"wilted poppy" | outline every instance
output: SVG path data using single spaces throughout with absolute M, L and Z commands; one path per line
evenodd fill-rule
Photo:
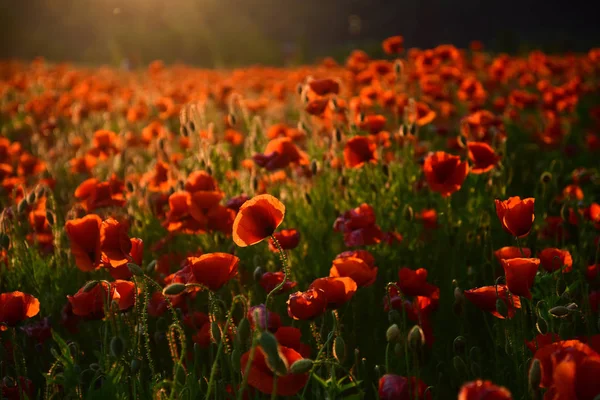
M 405 377 L 393 374 L 386 374 L 379 379 L 378 390 L 378 395 L 381 400 L 428 400 L 432 399 L 430 391 L 426 393 L 427 386 L 421 381 L 414 377 L 406 378 Z
M 322 278 L 319 278 L 313 281 L 309 287 L 309 289 L 319 289 L 323 291 L 327 299 L 327 307 L 333 309 L 337 309 L 350 300 L 356 292 L 358 286 L 354 280 L 348 277 L 326 277 Z
M 522 200 L 518 197 L 511 197 L 507 200 L 503 201 L 497 199 L 495 200 L 496 212 L 504 230 L 516 237 L 522 238 L 528 235 L 535 219 L 534 208 L 535 198 L 527 198 Z
M 283 220 L 285 213 L 285 206 L 276 198 L 268 194 L 264 194 L 255 197 L 247 201 L 241 206 L 233 224 L 233 239 L 236 244 L 241 247 L 251 246 L 271 236 Z
M 460 157 L 451 155 L 447 153 L 439 151 L 434 153 L 425 159 L 423 167 L 426 180 L 431 190 L 439 193 L 445 197 L 449 196 L 460 189 L 468 173 L 469 168 L 467 162 L 461 162 Z
M 280 231 L 273 234 L 273 237 L 276 239 L 283 250 L 289 250 L 293 249 L 298 246 L 300 239 L 300 233 L 295 229 L 285 229 Z M 273 252 L 279 252 L 272 239 L 269 239 L 269 249 Z
M 233 255 L 225 253 L 209 253 L 196 257 L 189 257 L 187 261 L 191 267 L 192 272 L 194 277 L 197 282 L 205 286 L 212 291 L 216 291 L 224 285 L 237 274 L 239 258 Z
M 509 390 L 504 387 L 493 384 L 491 381 L 477 380 L 471 382 L 465 383 L 461 388 L 458 396 L 458 400 L 511 400 L 512 396 Z
M 548 272 L 552 272 L 562 268 L 563 273 L 571 272 L 573 264 L 573 260 L 571 255 L 569 251 L 556 248 L 546 248 L 540 252 L 538 256 L 541 262 L 541 266 Z
M 311 320 L 321 315 L 325 312 L 328 302 L 325 292 L 320 289 L 312 288 L 302 292 L 298 292 L 291 294 L 287 302 L 288 314 L 291 318 L 298 320 Z
M 506 285 L 499 285 L 495 286 L 486 286 L 463 291 L 466 300 L 467 299 L 479 308 L 490 313 L 496 317 L 502 319 L 507 318 L 511 318 L 516 314 L 516 309 L 521 308 L 521 303 L 519 297 L 511 295 L 509 300 L 508 289 Z M 505 316 L 499 313 L 497 309 L 497 299 L 499 299 L 503 302 L 507 309 L 507 315 Z
M 330 270 L 330 277 L 348 277 L 353 279 L 359 287 L 369 286 L 375 282 L 377 275 L 378 268 L 370 265 L 362 259 L 354 256 L 350 256 L 346 257 L 341 257 L 333 260 L 333 264 Z
M 355 136 L 346 143 L 343 154 L 346 167 L 351 168 L 357 168 L 362 166 L 368 162 L 377 162 L 376 143 L 371 138 L 364 136 Z
M 469 142 L 467 146 L 469 158 L 472 162 L 470 172 L 474 174 L 481 174 L 492 170 L 499 160 L 499 158 L 491 146 L 484 142 Z
M 280 271 L 275 272 L 267 272 L 262 275 L 260 279 L 259 283 L 268 294 L 277 287 L 284 279 L 284 273 Z M 297 286 L 297 283 L 292 281 L 288 279 L 278 293 L 284 292 L 289 290 Z
M 6 326 L 12 327 L 21 322 L 38 314 L 40 305 L 39 300 L 31 295 L 18 291 L 0 294 L 0 331 L 6 330 Z
M 540 260 L 536 258 L 516 258 L 512 259 L 506 259 L 501 261 L 506 277 L 506 283 L 509 289 L 513 294 L 531 299 L 530 289 L 533 285 L 538 268 L 540 264 Z
M 71 251 L 75 259 L 76 266 L 83 271 L 91 271 L 95 269 L 99 266 L 101 259 L 101 236 L 100 234 L 102 221 L 100 217 L 94 214 L 90 214 L 82 218 L 67 221 L 65 225 L 65 230 L 70 241 Z
M 271 394 L 274 386 L 275 373 L 270 368 L 267 363 L 267 359 L 261 346 L 257 346 L 247 379 L 249 385 L 266 394 Z M 293 396 L 304 387 L 308 380 L 308 374 L 293 374 L 289 373 L 282 376 L 277 376 L 277 386 L 276 393 L 280 396 Z M 303 358 L 300 353 L 290 348 L 283 346 L 278 346 L 279 355 L 288 368 L 295 362 Z M 241 360 L 241 372 L 245 373 L 248 362 L 250 362 L 250 350 L 242 355 Z

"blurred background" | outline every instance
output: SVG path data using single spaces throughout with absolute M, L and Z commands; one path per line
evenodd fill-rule
M 466 0 L 0 0 L 0 58 L 18 58 L 27 60 L 41 55 L 52 61 L 70 61 L 87 64 L 121 64 L 125 58 L 135 67 L 159 58 L 168 63 L 181 62 L 207 67 L 219 67 L 255 64 L 285 65 L 307 63 L 326 56 L 342 59 L 354 48 L 360 48 L 375 56 L 381 55 L 380 42 L 386 37 L 399 34 L 405 36 L 405 46 L 425 48 L 444 43 L 465 47 L 474 39 L 481 40 L 487 49 L 512 53 L 537 49 L 549 52 L 584 51 L 600 44 L 600 31 L 595 2 L 587 0 L 508 0 L 496 1 Z

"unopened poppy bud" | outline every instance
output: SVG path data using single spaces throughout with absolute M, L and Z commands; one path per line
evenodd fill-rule
M 462 336 L 458 336 L 454 339 L 453 344 L 453 349 L 456 354 L 464 354 L 466 347 L 466 339 Z
M 211 324 L 210 328 L 211 338 L 214 343 L 219 343 L 221 340 L 221 330 L 217 321 L 212 321 Z
M 474 346 L 470 349 L 469 354 L 469 356 L 471 360 L 480 361 L 481 359 L 481 352 L 479 348 L 479 347 Z
M 382 375 L 380 366 L 379 365 L 375 365 L 374 370 L 376 377 L 377 380 L 381 378 Z
M 240 352 L 238 349 L 234 349 L 231 354 L 231 364 L 234 370 L 238 371 L 241 370 L 241 357 Z
M 570 311 L 576 311 L 578 309 L 578 305 L 575 303 L 570 303 L 565 307 Z
M 18 214 L 22 214 L 27 208 L 29 206 L 28 202 L 26 198 L 24 198 L 18 203 L 17 208 L 17 212 Z
M 296 91 L 298 95 L 302 94 L 302 93 L 304 89 L 304 88 L 303 84 L 297 84 L 296 89 Z
M 312 199 L 309 193 L 307 192 L 305 192 L 304 195 L 304 197 L 307 203 L 310 205 L 312 204 Z
M 529 386 L 531 390 L 535 391 L 539 388 L 541 381 L 541 365 L 539 359 L 534 358 L 529 369 L 528 376 Z
M 459 356 L 454 356 L 453 359 L 453 366 L 457 373 L 463 376 L 466 376 L 468 371 L 465 363 L 463 359 Z
M 411 135 L 415 135 L 416 133 L 417 127 L 418 126 L 414 123 L 410 125 L 410 129 L 409 131 Z
M 342 129 L 336 128 L 334 131 L 334 137 L 336 141 L 337 142 L 341 142 L 343 138 L 343 134 L 341 130 Z
M 237 120 L 234 114 L 233 113 L 229 113 L 227 117 L 228 123 L 231 126 L 235 126 L 237 121 Z
M 506 304 L 502 299 L 498 298 L 497 297 L 496 304 L 496 310 L 498 313 L 499 314 L 505 318 L 507 317 L 508 313 L 508 308 Z
M 259 343 L 264 352 L 266 356 L 267 364 L 271 370 L 280 376 L 286 375 L 288 372 L 288 368 L 286 364 L 282 359 L 279 352 L 279 346 L 276 338 L 273 334 L 268 331 L 263 331 L 259 339 Z
M 259 181 L 257 177 L 255 176 L 252 181 L 252 187 L 255 192 L 258 188 Z
M 397 310 L 393 309 L 388 312 L 388 320 L 390 324 L 395 324 L 400 323 L 401 319 L 401 315 L 400 314 Z
M 163 332 L 164 332 L 167 330 L 168 326 L 168 324 L 165 318 L 161 317 L 157 319 L 156 326 L 156 331 Z
M 394 346 L 394 354 L 395 352 L 396 356 L 401 357 L 403 353 L 404 349 L 403 343 L 401 342 L 397 342 Z
M 314 364 L 314 361 L 310 359 L 300 359 L 293 363 L 290 368 L 290 372 L 293 374 L 303 374 L 309 372 L 312 368 Z
M 0 247 L 7 250 L 10 244 L 10 240 L 9 236 L 5 233 L 1 232 L 3 233 L 0 233 Z
M 136 374 L 140 369 L 142 364 L 140 360 L 136 358 L 137 359 L 133 359 L 130 364 L 130 369 L 131 373 Z
M 396 324 L 392 324 L 387 330 L 386 333 L 386 338 L 388 342 L 389 343 L 396 342 L 400 340 L 401 332 L 399 328 Z
M 99 285 L 99 281 L 95 280 L 94 280 L 86 283 L 83 288 L 83 292 L 86 293 L 90 292 L 98 283 Z
M 152 273 L 155 269 L 157 262 L 157 260 L 152 260 L 146 267 L 146 271 L 148 274 Z
M 196 129 L 195 124 L 193 120 L 192 120 L 188 122 L 189 130 L 190 133 L 193 133 Z
M 27 196 L 27 202 L 31 205 L 35 203 L 36 201 L 36 195 L 35 191 L 31 191 Z
M 472 362 L 471 365 L 471 374 L 474 376 L 481 376 L 481 368 L 479 364 L 474 362 Z
M 123 339 L 119 336 L 116 336 L 111 339 L 110 346 L 110 351 L 112 356 L 116 358 L 120 358 L 123 354 L 125 349 L 125 344 Z
M 549 172 L 546 171 L 542 173 L 540 177 L 540 182 L 543 184 L 547 184 L 551 182 L 552 178 L 552 174 Z
M 127 263 L 127 267 L 131 273 L 135 276 L 143 276 L 144 274 L 144 273 L 141 267 L 134 263 Z
M 362 124 L 365 120 L 365 116 L 364 112 L 360 112 L 359 115 L 359 123 L 361 123 Z
M 419 350 L 425 343 L 425 338 L 424 333 L 421 327 L 416 325 L 411 328 L 408 334 L 407 339 L 409 347 L 414 350 Z
M 539 333 L 543 335 L 545 335 L 548 331 L 548 326 L 547 322 L 543 317 L 539 316 L 538 317 L 536 321 L 536 328 Z
M 563 306 L 557 306 L 552 308 L 548 311 L 550 315 L 551 315 L 556 318 L 562 318 L 566 317 L 569 313 L 569 309 Z
M 404 219 L 409 222 L 411 222 L 414 218 L 414 213 L 413 209 L 409 204 L 405 205 L 403 212 Z
M 52 226 L 54 225 L 56 220 L 55 215 L 52 211 L 48 210 L 46 212 L 46 219 L 49 225 Z
M 465 298 L 462 290 L 457 286 L 454 289 L 454 297 L 456 302 L 461 304 L 464 303 Z
M 260 267 L 256 267 L 253 274 L 253 277 L 256 282 L 259 282 L 264 274 L 264 270 L 259 266 Z
M 182 293 L 186 290 L 186 285 L 181 283 L 173 283 L 163 289 L 163 295 L 173 296 L 178 295 Z
M 310 166 L 311 172 L 314 175 L 316 175 L 318 171 L 318 165 L 317 161 L 313 159 Z
M 402 76 L 403 66 L 402 60 L 397 59 L 394 63 L 394 72 L 396 76 Z
M 567 287 L 565 280 L 560 276 L 556 283 L 556 292 L 557 296 L 561 296 L 565 291 Z
M 166 336 L 164 332 L 155 332 L 154 335 L 154 339 L 155 343 L 160 343 L 164 341 L 166 337 Z
M 333 347 L 333 354 L 334 356 L 338 362 L 343 363 L 346 357 L 346 347 L 345 342 L 341 336 L 337 336 L 334 340 Z
M 133 182 L 132 182 L 129 180 L 128 179 L 125 183 L 126 190 L 131 193 L 134 192 L 135 188 Z
M 239 343 L 243 346 L 247 343 L 250 337 L 251 333 L 251 328 L 249 320 L 246 318 L 242 318 L 238 325 L 237 330 L 237 339 Z
M 385 177 L 388 178 L 390 177 L 390 172 L 389 165 L 387 164 L 382 164 L 382 171 Z

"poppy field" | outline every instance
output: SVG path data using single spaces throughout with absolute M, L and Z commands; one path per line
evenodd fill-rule
M 132 70 L 50 63 L 40 58 L 30 62 L 0 61 L 0 389 L 1 399 L 461 399 L 514 399 L 591 400 L 600 398 L 600 48 L 585 54 L 493 54 L 474 41 L 467 50 L 444 44 L 432 49 L 405 49 L 402 36 L 383 41 L 384 60 L 355 49 L 342 63 L 329 57 L 313 65 L 281 68 L 264 67 L 212 70 L 152 62 L 146 69 Z

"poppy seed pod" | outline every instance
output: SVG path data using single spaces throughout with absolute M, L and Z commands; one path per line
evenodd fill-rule
M 341 336 L 337 336 L 334 341 L 333 346 L 333 352 L 334 356 L 338 362 L 343 363 L 346 357 L 346 347 L 345 342 Z
M 293 374 L 303 374 L 309 372 L 312 368 L 314 364 L 314 361 L 310 359 L 304 358 L 306 359 L 301 359 L 293 363 L 290 368 L 290 372 Z
M 399 341 L 401 336 L 401 332 L 399 328 L 396 324 L 392 324 L 394 325 L 389 326 L 386 332 L 386 338 L 389 344 L 390 343 Z
M 533 391 L 538 391 L 541 381 L 542 374 L 540 361 L 538 358 L 534 358 L 529 369 L 528 376 L 529 387 Z
M 566 317 L 569 313 L 569 309 L 563 306 L 557 306 L 552 308 L 548 311 L 550 315 L 551 315 L 556 318 L 562 318 Z

